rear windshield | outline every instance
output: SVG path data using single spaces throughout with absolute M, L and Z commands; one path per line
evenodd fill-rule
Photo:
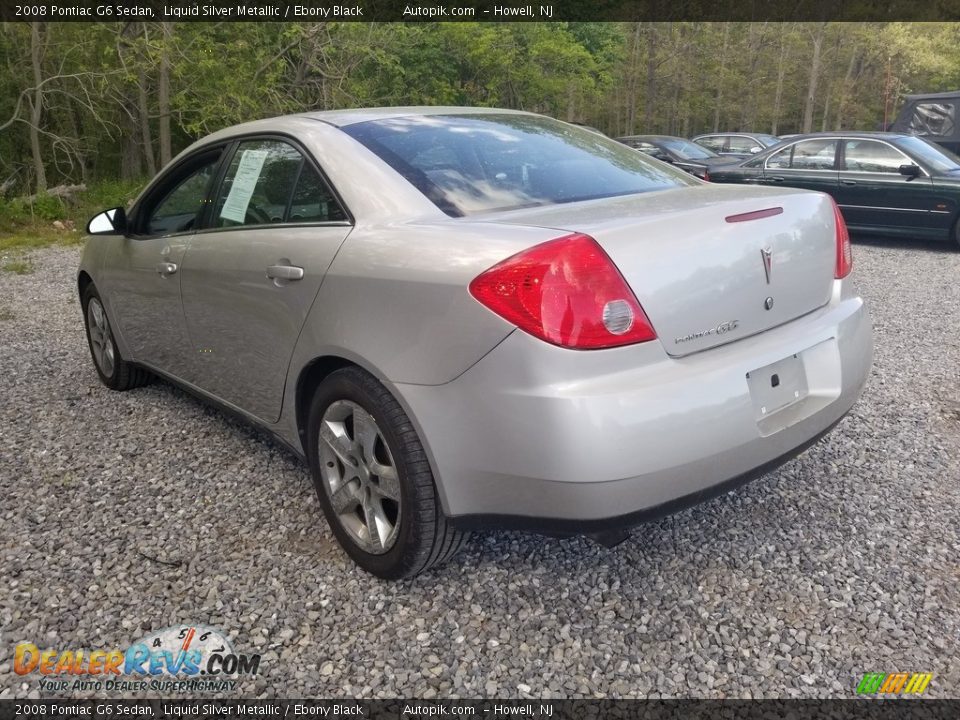
M 446 213 L 455 217 L 487 211 L 546 205 L 641 193 L 699 183 L 686 173 L 649 160 L 631 148 L 593 132 L 539 115 L 428 115 L 369 121 L 348 126 L 342 129 L 372 151 L 414 185 Z

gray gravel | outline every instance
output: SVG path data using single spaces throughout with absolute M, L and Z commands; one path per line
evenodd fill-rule
M 36 677 L 12 674 L 12 647 L 25 639 L 52 647 L 124 647 L 149 630 L 192 620 L 222 628 L 240 651 L 264 653 L 259 677 L 240 686 L 245 695 L 293 696 L 778 697 L 851 696 L 862 672 L 933 671 L 929 697 L 960 696 L 958 581 L 960 577 L 960 344 L 960 254 L 935 245 L 860 242 L 855 246 L 856 276 L 874 316 L 877 348 L 874 370 L 862 400 L 832 435 L 796 460 L 731 495 L 636 530 L 631 539 L 612 551 L 582 539 L 559 540 L 505 533 L 476 537 L 457 561 L 409 583 L 382 583 L 361 572 L 339 551 L 321 515 L 306 469 L 278 446 L 164 383 L 120 395 L 100 386 L 87 352 L 74 285 L 77 249 L 49 249 L 33 254 L 34 274 L 0 273 L 0 642 L 0 697 L 36 695 Z

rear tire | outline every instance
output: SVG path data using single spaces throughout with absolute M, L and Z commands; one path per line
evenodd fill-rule
M 960 251 L 960 214 L 954 224 L 951 235 L 952 242 L 954 250 Z
M 401 406 L 383 385 L 360 368 L 350 367 L 335 371 L 321 383 L 313 398 L 309 412 L 307 456 L 319 500 L 330 527 L 347 554 L 364 570 L 385 580 L 412 577 L 453 557 L 464 545 L 470 535 L 453 527 L 443 512 L 430 466 L 417 433 Z
M 94 286 L 90 284 L 84 291 L 81 299 L 86 333 L 93 362 L 102 383 L 112 390 L 124 391 L 147 384 L 153 378 L 149 372 L 126 361 L 122 357 L 113 335 L 112 329 L 101 299 Z

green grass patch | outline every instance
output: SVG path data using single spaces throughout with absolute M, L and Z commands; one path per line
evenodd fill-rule
M 33 272 L 33 267 L 30 262 L 23 260 L 14 260 L 5 263 L 0 269 L 7 272 L 11 272 L 20 275 L 25 275 Z
M 89 186 L 87 190 L 77 193 L 66 202 L 57 197 L 42 196 L 33 200 L 26 198 L 0 198 L 0 252 L 36 249 L 56 244 L 65 245 L 83 244 L 86 224 L 93 215 L 110 207 L 124 206 L 139 193 L 146 182 L 103 181 Z M 54 226 L 57 222 L 64 227 Z

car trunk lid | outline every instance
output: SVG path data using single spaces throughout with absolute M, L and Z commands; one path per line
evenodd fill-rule
M 484 218 L 499 224 L 531 225 L 591 235 L 602 247 L 627 281 L 650 320 L 668 354 L 679 357 L 714 347 L 781 325 L 825 305 L 831 296 L 836 257 L 834 219 L 828 195 L 790 190 L 706 185 L 623 197 L 508 211 Z

